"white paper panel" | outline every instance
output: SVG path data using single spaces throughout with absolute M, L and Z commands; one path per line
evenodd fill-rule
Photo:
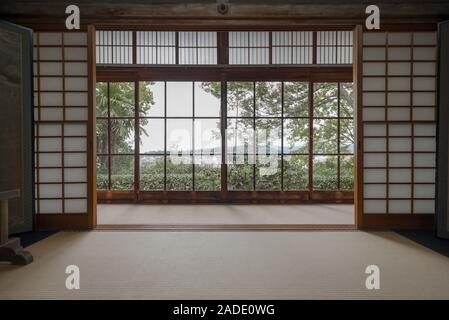
M 81 183 L 79 184 L 66 184 L 64 187 L 65 196 L 66 198 L 75 197 L 87 197 L 87 186 L 85 183 Z
M 412 128 L 411 124 L 400 124 L 394 123 L 396 124 L 389 124 L 389 136 L 410 136 L 412 132 Z
M 436 74 L 436 64 L 433 62 L 414 62 L 413 65 L 413 74 L 416 75 L 424 75 L 435 76 Z
M 66 120 L 69 121 L 87 121 L 88 119 L 88 108 L 86 107 L 78 108 L 70 107 L 66 107 L 65 110 Z
M 388 80 L 388 90 L 393 90 L 391 91 L 400 90 L 410 90 L 410 77 L 389 77 Z
M 65 78 L 65 84 L 66 90 L 71 91 L 87 91 L 87 85 L 88 83 L 87 78 L 83 77 L 72 77 L 68 78 Z
M 417 198 L 435 198 L 435 186 L 433 185 L 425 185 L 415 184 L 414 187 L 414 197 Z
M 87 33 L 83 32 L 68 32 L 64 33 L 64 45 L 87 45 Z
M 388 35 L 388 45 L 392 46 L 397 45 L 410 45 L 412 40 L 411 33 L 407 32 L 389 32 Z
M 39 209 L 41 214 L 61 214 L 62 212 L 62 200 L 61 200 L 55 199 L 57 200 L 39 200 Z
M 407 214 L 411 212 L 411 200 L 389 200 L 388 206 L 389 204 L 389 213 L 396 214 Z
M 68 123 L 64 125 L 64 135 L 67 136 L 86 136 L 87 132 L 87 126 L 84 124 L 72 124 Z
M 39 170 L 39 182 L 62 182 L 62 170 L 60 169 L 45 169 L 47 168 L 43 169 L 42 168 L 40 169 Z
M 87 48 L 80 48 L 74 47 L 70 47 L 68 48 L 64 48 L 64 57 L 66 61 L 75 60 L 87 60 Z
M 424 138 L 418 137 L 420 138 L 414 138 L 414 150 L 418 152 L 436 152 L 436 139 L 434 138 Z
M 379 47 L 365 47 L 363 50 L 363 60 L 385 60 L 385 55 L 386 53 L 385 48 Z
M 409 48 L 404 48 L 400 47 L 402 48 L 388 48 L 388 60 L 392 61 L 399 60 L 403 60 L 407 61 L 411 60 L 411 49 Z
M 436 60 L 437 56 L 436 55 L 436 48 L 434 47 L 418 47 L 413 49 L 413 56 L 414 60 Z
M 414 182 L 417 183 L 434 183 L 435 181 L 435 169 L 414 169 Z
M 60 167 L 61 165 L 61 158 L 62 158 L 60 153 L 39 153 L 38 156 L 39 164 L 38 162 L 39 167 Z
M 385 120 L 385 112 L 384 108 L 364 108 L 363 111 L 363 120 L 366 121 L 381 121 Z
M 384 153 L 370 153 L 368 154 L 364 154 L 364 166 L 367 167 L 386 167 L 386 154 Z
M 39 60 L 43 61 L 48 60 L 58 60 L 58 61 L 62 60 L 62 49 L 59 47 L 43 47 L 39 48 Z
M 411 169 L 389 169 L 389 182 L 396 183 L 410 183 L 411 181 Z
M 387 111 L 388 116 L 388 120 L 393 121 L 409 121 L 410 119 L 410 108 L 396 107 L 390 107 Z
M 64 166 L 69 167 L 82 166 L 86 166 L 87 164 L 87 157 L 86 153 L 67 153 L 65 154 L 64 155 Z
M 417 107 L 413 108 L 413 120 L 416 121 L 435 121 L 436 117 L 435 112 L 436 112 L 435 108 L 421 107 Z
M 39 151 L 44 152 L 60 152 L 62 147 L 62 143 L 61 138 L 39 138 Z
M 417 92 L 413 93 L 413 105 L 416 106 L 435 106 L 436 104 L 436 94 L 432 92 Z
M 414 125 L 414 128 L 415 136 L 435 136 L 436 134 L 436 125 L 434 124 L 428 124 L 418 123 Z
M 435 200 L 414 200 L 414 213 L 428 214 L 432 214 L 435 213 Z
M 418 153 L 414 154 L 414 166 L 417 167 L 434 167 L 436 164 L 436 157 L 435 153 Z
M 64 169 L 64 177 L 66 182 L 86 182 L 87 180 L 87 170 L 83 168 L 68 168 Z
M 63 89 L 62 77 L 41 77 L 40 80 L 40 90 L 43 91 L 47 91 L 45 90 L 52 91 L 59 91 Z
M 71 93 L 65 93 L 66 105 L 67 106 L 87 106 L 88 102 L 88 94 L 87 92 L 83 92 L 77 93 L 69 92 Z
M 62 184 L 42 184 L 40 185 L 39 186 L 39 197 L 42 198 L 57 198 L 62 197 Z
M 363 63 L 363 75 L 367 76 L 385 75 L 385 63 L 382 63 L 372 62 L 370 63 Z
M 62 108 L 41 108 L 40 113 L 40 120 L 43 121 L 59 121 L 63 120 L 63 112 Z
M 411 154 L 403 153 L 390 153 L 389 156 L 389 167 L 411 167 L 412 161 L 412 156 Z
M 61 136 L 62 131 L 61 129 L 61 125 L 59 124 L 40 124 L 37 126 L 39 130 L 39 136 Z
M 392 92 L 388 93 L 388 105 L 391 106 L 409 106 L 410 104 L 410 94 L 408 93 L 401 93 L 395 92 Z
M 388 74 L 391 75 L 397 75 L 399 76 L 410 75 L 411 71 L 411 68 L 410 63 L 406 62 L 391 62 L 389 63 L 388 64 Z
M 39 33 L 39 45 L 61 45 L 62 43 L 62 37 L 61 33 L 47 33 L 41 32 L 43 33 Z
M 413 78 L 413 90 L 436 90 L 436 79 L 433 77 L 417 77 Z
M 385 183 L 386 181 L 386 170 L 384 169 L 365 169 L 364 172 L 364 181 L 370 183 Z
M 63 71 L 62 73 L 63 68 L 62 67 L 62 63 L 58 62 L 40 62 L 39 65 L 39 74 L 44 76 L 47 75 L 62 75 Z
M 386 139 L 384 138 L 365 138 L 364 141 L 364 151 L 375 152 L 385 152 L 386 150 Z
M 371 124 L 367 123 L 369 124 L 364 124 L 364 136 L 368 137 L 371 136 L 385 136 L 386 134 L 386 125 L 384 124 Z
M 409 138 L 389 138 L 389 143 L 388 147 L 390 152 L 410 152 L 412 148 L 411 147 L 411 139 Z
M 65 203 L 65 212 L 68 213 L 86 213 L 87 211 L 87 200 L 83 199 L 66 199 L 64 205 Z
M 87 63 L 81 62 L 65 62 L 65 73 L 66 75 L 83 76 L 87 76 Z
M 370 33 L 365 32 L 363 35 L 363 44 L 366 45 L 384 45 L 386 44 L 386 40 L 385 33 L 378 33 L 374 32 Z
M 388 190 L 389 188 L 389 198 L 411 198 L 411 185 L 407 184 L 390 184 Z
M 86 140 L 86 138 L 71 138 L 67 137 L 65 138 L 64 139 L 64 151 L 87 151 Z
M 380 77 L 378 78 L 363 78 L 363 90 L 368 91 L 372 91 L 385 90 L 385 79 Z
M 384 106 L 385 104 L 385 94 L 383 93 L 374 93 L 366 92 L 364 93 L 363 94 L 363 105 L 366 106 Z
M 371 214 L 371 213 L 375 214 L 382 213 L 386 213 L 386 201 L 384 200 L 364 200 L 363 209 L 364 207 L 364 213 L 367 214 Z
M 382 184 L 375 185 L 367 184 L 364 187 L 364 198 L 386 198 L 386 185 Z
M 41 106 L 62 106 L 63 104 L 63 98 L 62 93 L 48 92 L 41 92 L 40 94 L 40 98 Z
M 434 32 L 415 32 L 413 35 L 413 44 L 416 45 L 435 45 L 437 44 L 436 33 Z

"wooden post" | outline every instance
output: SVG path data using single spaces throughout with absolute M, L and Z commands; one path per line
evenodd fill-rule
M 1 204 L 0 219 L 1 224 L 0 227 L 0 262 L 6 261 L 16 265 L 25 265 L 31 263 L 33 260 L 33 256 L 27 251 L 26 251 L 21 247 L 19 238 L 14 238 L 8 239 L 8 201 L 12 198 L 16 198 L 20 196 L 20 190 L 11 190 L 9 191 L 0 192 L 0 200 Z

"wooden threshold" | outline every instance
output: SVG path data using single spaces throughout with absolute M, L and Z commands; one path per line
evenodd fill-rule
M 103 224 L 101 225 L 97 225 L 96 230 L 149 230 L 172 231 L 290 231 L 313 230 L 357 230 L 355 224 Z

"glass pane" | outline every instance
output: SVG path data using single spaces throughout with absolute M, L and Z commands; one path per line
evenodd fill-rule
M 338 131 L 338 119 L 313 119 L 313 147 L 314 153 L 318 154 L 329 153 L 337 153 L 338 139 L 337 141 Z
M 195 117 L 220 117 L 221 95 L 221 82 L 195 82 Z
M 164 190 L 164 156 L 140 156 L 140 190 L 148 191 L 155 190 Z
M 340 153 L 354 153 L 354 123 L 352 119 L 344 119 L 340 120 Z
M 247 165 L 248 161 L 243 162 L 245 163 L 239 164 L 228 164 L 228 190 L 239 190 L 243 191 L 248 190 L 253 190 L 253 170 L 254 166 L 252 164 L 248 164 Z
M 111 159 L 111 190 L 132 190 L 134 185 L 134 156 L 112 156 Z
M 193 179 L 193 175 L 192 156 L 168 156 L 167 159 L 167 190 L 176 191 L 183 191 L 192 190 Z
M 227 117 L 252 117 L 254 114 L 254 104 L 253 97 L 254 84 L 251 82 L 227 82 Z
M 130 82 L 111 82 L 109 86 L 110 112 L 110 117 L 134 117 L 135 108 L 134 101 L 135 96 L 134 89 L 134 83 Z
M 195 138 L 194 142 L 195 146 L 195 153 L 197 154 L 210 155 L 221 154 L 221 142 L 220 119 L 195 119 L 194 122 Z
M 110 138 L 111 147 L 110 154 L 127 153 L 134 153 L 134 142 L 135 138 L 134 133 L 134 120 L 128 119 L 112 119 L 110 122 Z
M 151 154 L 164 154 L 164 119 L 156 119 L 140 118 L 140 153 Z
M 351 83 L 340 83 L 340 117 L 353 117 L 354 113 L 354 99 L 353 84 Z
M 255 190 L 270 190 L 274 191 L 277 190 L 281 190 L 281 164 L 280 157 L 276 155 L 264 156 L 266 155 L 257 155 L 256 174 L 256 183 Z
M 355 189 L 354 188 L 354 156 L 343 156 L 341 157 L 340 158 L 340 189 L 349 190 Z
M 267 116 L 273 117 L 281 116 L 282 98 L 282 87 L 280 82 L 255 82 L 256 108 L 256 116 L 262 117 Z
M 284 117 L 307 117 L 309 112 L 308 111 L 309 107 L 308 92 L 309 88 L 307 82 L 284 82 Z
M 335 156 L 315 156 L 313 160 L 313 190 L 336 190 L 338 187 L 338 180 L 337 157 Z
M 166 82 L 167 98 L 167 117 L 191 117 L 193 114 L 193 82 Z
M 314 101 L 314 117 L 338 117 L 338 83 L 314 83 L 314 93 L 313 97 Z
M 139 104 L 139 113 L 141 117 L 163 117 L 165 112 L 164 110 L 165 106 L 165 82 L 160 82 L 144 81 L 140 83 Z
M 97 189 L 103 190 L 108 189 L 109 189 L 108 164 L 108 157 L 106 156 L 97 156 L 96 166 L 97 184 Z
M 96 122 L 96 132 L 97 154 L 107 154 L 108 152 L 108 121 L 105 119 L 97 119 Z
M 221 158 L 218 156 L 213 157 L 209 156 L 195 156 L 195 190 L 202 191 L 217 191 L 221 190 Z
M 290 156 L 284 156 L 283 165 L 284 163 L 284 171 L 283 184 L 284 190 L 308 190 L 308 156 L 300 156 L 292 155 Z
M 187 155 L 192 152 L 192 124 L 193 120 L 189 119 L 167 119 L 167 153 L 181 154 Z
M 99 117 L 107 117 L 108 115 L 108 83 L 106 82 L 98 82 L 96 85 L 96 116 Z
M 281 153 L 281 140 L 282 128 L 281 130 L 282 120 L 280 119 L 256 119 L 256 129 L 257 149 L 257 153 L 266 154 L 271 154 L 276 155 Z
M 308 153 L 308 138 L 309 130 L 308 119 L 285 119 L 284 122 L 283 153 Z
M 228 153 L 247 154 L 255 154 L 255 146 L 253 124 L 253 119 L 229 119 L 227 124 L 226 135 L 227 151 Z

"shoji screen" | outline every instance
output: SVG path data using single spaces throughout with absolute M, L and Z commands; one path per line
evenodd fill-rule
M 36 211 L 38 215 L 49 214 L 85 214 L 87 210 L 87 137 L 88 104 L 87 51 L 87 34 L 83 32 L 36 32 L 34 36 L 34 61 L 35 121 L 35 137 Z
M 363 182 L 364 214 L 435 214 L 435 173 L 436 133 L 436 32 L 364 32 L 363 37 L 363 129 L 364 169 Z

